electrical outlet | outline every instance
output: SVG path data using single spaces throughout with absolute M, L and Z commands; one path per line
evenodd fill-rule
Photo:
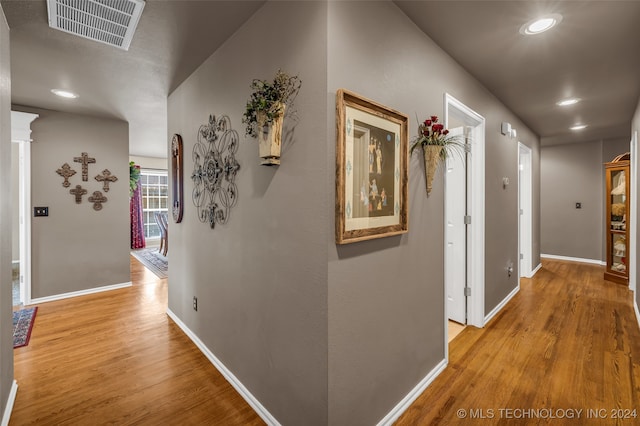
M 197 311 L 198 309 L 198 301 L 196 296 L 194 296 L 193 299 L 193 307 L 194 311 Z

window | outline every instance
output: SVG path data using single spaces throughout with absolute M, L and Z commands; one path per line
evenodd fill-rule
M 166 170 L 160 170 L 142 169 L 139 183 L 141 186 L 141 191 L 143 210 L 144 234 L 146 239 L 156 239 L 160 238 L 160 232 L 154 216 L 156 212 L 168 212 L 168 178 Z

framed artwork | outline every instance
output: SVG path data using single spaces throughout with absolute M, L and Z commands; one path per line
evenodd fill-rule
M 408 228 L 408 116 L 341 88 L 337 93 L 336 196 L 336 244 L 343 244 L 406 233 Z

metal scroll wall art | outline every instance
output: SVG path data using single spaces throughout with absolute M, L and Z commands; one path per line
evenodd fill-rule
M 222 116 L 218 119 L 214 116 L 210 116 L 208 123 L 200 126 L 198 132 L 197 142 L 194 146 L 192 154 L 194 165 L 194 170 L 191 177 L 194 183 L 194 189 L 192 194 L 193 202 L 197 209 L 200 221 L 209 224 L 212 229 L 218 224 L 224 224 L 228 221 L 231 209 L 236 205 L 238 192 L 235 178 L 240 166 L 235 157 L 238 147 L 239 136 L 237 132 L 231 128 L 231 123 L 228 116 Z
M 88 182 L 89 168 L 89 164 L 96 164 L 96 159 L 90 157 L 85 151 L 78 157 L 73 157 L 73 161 L 81 164 L 81 174 L 83 182 Z M 104 169 L 101 173 L 95 176 L 95 180 L 102 183 L 102 188 L 104 192 L 109 192 L 110 184 L 119 180 L 116 176 L 112 175 L 108 169 Z M 77 173 L 68 163 L 65 163 L 55 172 L 63 178 L 62 186 L 65 188 L 71 187 L 71 183 L 69 179 Z M 102 209 L 102 204 L 108 201 L 107 197 L 100 191 L 93 191 L 92 195 L 88 197 L 88 201 L 93 204 L 93 209 L 97 211 Z M 88 194 L 88 190 L 78 183 L 74 188 L 69 190 L 69 194 L 73 196 L 76 204 L 81 204 L 84 195 Z

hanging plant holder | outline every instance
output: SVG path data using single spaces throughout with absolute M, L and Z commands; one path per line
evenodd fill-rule
M 289 116 L 295 117 L 295 111 L 292 106 L 301 86 L 301 80 L 296 76 L 292 76 L 279 69 L 273 81 L 254 79 L 251 84 L 252 93 L 246 105 L 242 120 L 246 127 L 245 136 L 258 138 L 259 154 L 262 160 L 260 164 L 269 166 L 280 165 L 280 160 L 282 143 L 283 123 L 286 111 Z
M 285 105 L 281 104 L 280 110 L 283 112 L 269 123 L 265 112 L 261 111 L 257 112 L 257 126 L 258 132 L 257 136 L 259 145 L 259 155 L 262 159 L 261 164 L 269 166 L 274 165 L 279 165 L 280 161 L 282 141 L 282 133 L 285 109 Z
M 427 195 L 429 195 L 432 190 L 432 184 L 437 170 L 441 155 L 442 146 L 427 145 L 423 147 L 425 169 L 426 187 Z

